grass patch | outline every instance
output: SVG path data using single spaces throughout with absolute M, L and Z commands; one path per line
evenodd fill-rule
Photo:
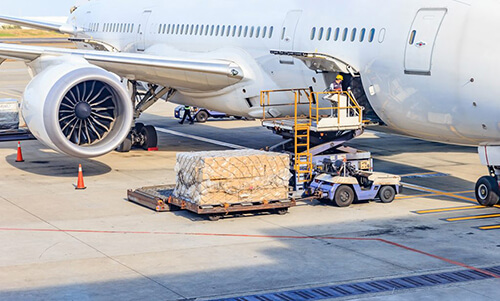
M 0 29 L 0 38 L 60 38 L 69 37 L 66 35 L 58 33 L 46 31 L 29 29 Z

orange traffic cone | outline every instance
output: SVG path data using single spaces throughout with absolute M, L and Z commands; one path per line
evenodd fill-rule
M 82 166 L 83 165 L 79 164 L 78 177 L 77 185 L 75 189 L 77 190 L 81 190 L 86 189 L 85 185 L 84 184 L 83 175 Z
M 17 158 L 15 162 L 24 162 L 24 160 L 22 154 L 20 142 L 18 142 L 17 154 Z

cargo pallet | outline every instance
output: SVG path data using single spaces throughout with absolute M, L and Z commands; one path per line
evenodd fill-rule
M 197 205 L 173 196 L 174 185 L 162 185 L 158 186 L 151 186 L 127 191 L 127 197 L 129 201 L 160 212 L 183 210 L 189 211 L 199 215 L 207 216 L 210 221 L 218 221 L 222 216 L 246 213 L 270 212 L 282 215 L 287 213 L 289 208 L 295 206 L 296 202 L 293 198 L 284 200 L 277 200 L 257 202 L 244 202 L 232 204 Z

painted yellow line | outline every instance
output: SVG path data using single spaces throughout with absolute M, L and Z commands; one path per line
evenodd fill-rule
M 429 193 L 427 194 L 411 195 L 397 196 L 396 199 L 405 199 L 421 197 L 428 197 L 435 196 L 439 196 L 442 194 L 433 193 Z M 453 192 L 453 194 L 462 194 L 475 192 L 473 190 L 469 190 L 467 191 L 463 191 Z
M 479 206 L 463 206 L 459 207 L 441 208 L 437 209 L 421 210 L 415 212 L 419 214 L 434 213 L 451 211 L 467 210 L 476 209 L 480 209 L 485 208 L 487 207 L 483 206 L 477 205 Z
M 405 177 L 416 176 L 431 175 L 438 174 L 438 172 L 428 172 L 424 173 L 417 173 L 405 174 L 399 176 L 401 177 Z
M 444 219 L 447 221 L 460 221 L 467 220 L 482 219 L 491 218 L 500 217 L 500 214 L 491 214 L 487 215 L 481 215 L 462 217 L 452 218 Z
M 459 199 L 470 201 L 476 203 L 476 200 L 472 198 L 467 197 L 458 195 L 456 193 L 446 192 L 436 190 L 416 185 L 414 185 L 407 183 L 403 183 L 404 187 L 407 188 L 420 191 L 428 192 L 443 196 L 447 196 Z
M 489 226 L 485 226 L 477 227 L 482 230 L 487 230 L 500 229 L 500 225 L 493 225 Z

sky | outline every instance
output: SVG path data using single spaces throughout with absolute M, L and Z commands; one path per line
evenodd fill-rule
M 19 17 L 44 17 L 48 16 L 52 17 L 57 16 L 68 16 L 70 8 L 74 5 L 86 1 L 84 0 L 1 0 L 0 11 L 0 15 L 14 16 Z

